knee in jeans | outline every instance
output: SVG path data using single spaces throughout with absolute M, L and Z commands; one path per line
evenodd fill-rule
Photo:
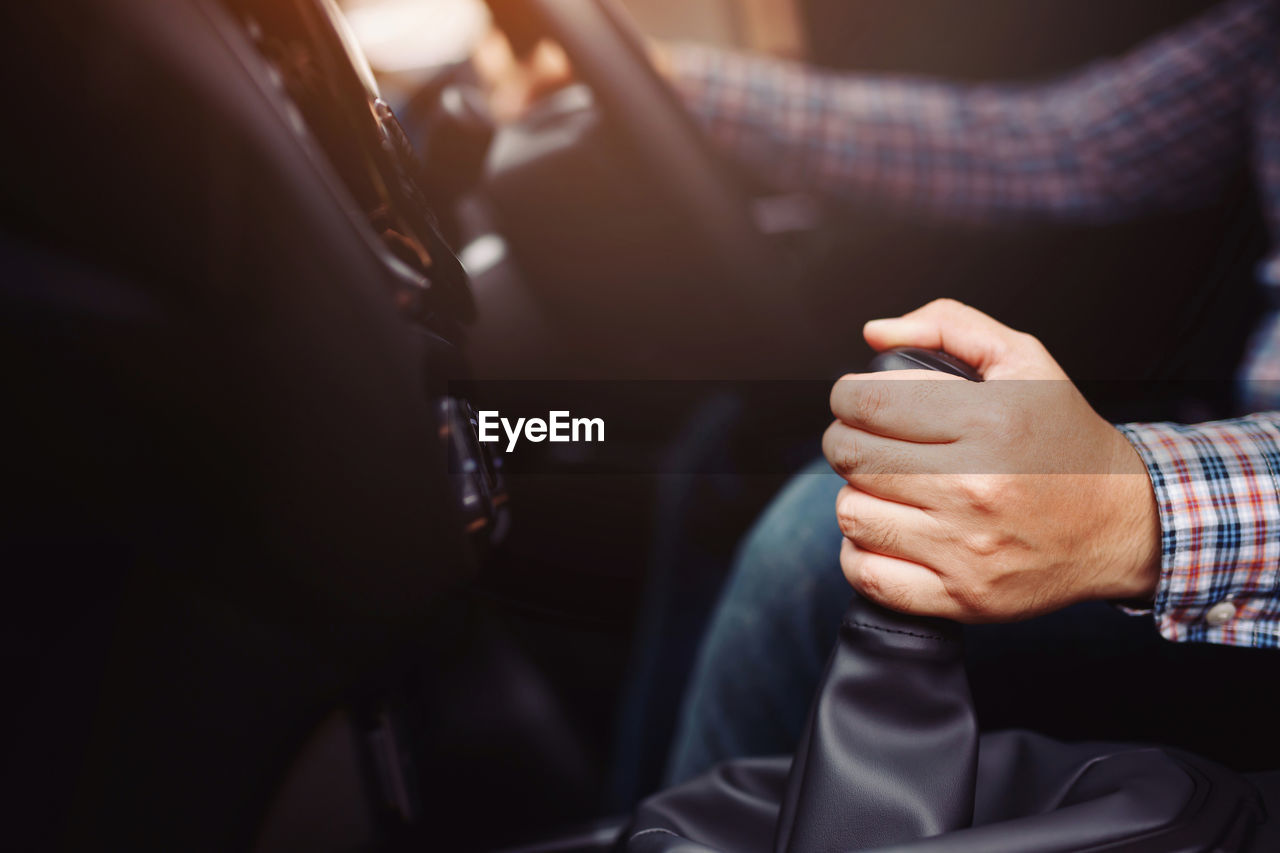
M 823 578 L 838 566 L 840 534 L 835 522 L 834 503 L 841 481 L 828 472 L 825 476 L 809 473 L 797 477 L 765 511 L 745 537 L 735 560 L 730 583 L 730 594 L 767 601 L 777 596 L 786 596 L 816 577 Z

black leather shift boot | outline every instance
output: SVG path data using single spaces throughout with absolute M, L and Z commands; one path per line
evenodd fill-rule
M 978 734 L 965 672 L 960 628 L 952 622 L 905 617 L 855 596 L 841 623 L 838 640 L 795 756 L 775 840 L 776 853 L 828 853 L 866 849 L 917 839 L 968 826 L 972 819 Z
M 919 853 L 1065 853 L 1071 851 L 1162 853 L 1169 851 L 1280 851 L 1280 773 L 1249 778 L 1189 754 L 1158 747 L 1097 743 L 1064 744 L 1025 731 L 976 736 L 956 625 L 904 617 L 855 599 L 847 613 L 793 765 L 787 758 L 733 760 L 686 784 L 654 796 L 641 805 L 623 846 L 630 853 L 830 853 L 870 849 Z
M 665 849 L 674 836 L 695 840 L 714 849 L 746 853 L 775 849 L 780 853 L 822 853 L 859 850 L 908 841 L 969 825 L 972 816 L 977 745 L 977 732 L 965 674 L 959 626 L 941 621 L 904 617 L 855 596 L 847 611 L 789 775 L 785 758 L 732 762 L 640 806 L 635 827 L 650 830 L 647 837 L 634 838 L 630 849 Z

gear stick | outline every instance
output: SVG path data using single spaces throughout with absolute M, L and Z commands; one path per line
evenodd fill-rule
M 1128 853 L 1217 850 L 1280 851 L 1280 772 L 1244 775 L 1182 751 L 1152 745 L 1107 743 L 1062 743 L 1031 732 L 1016 730 L 978 735 L 964 667 L 960 627 L 947 621 L 905 616 L 854 597 L 840 625 L 837 641 L 794 758 L 744 758 L 725 762 L 700 777 L 648 798 L 638 809 L 625 841 L 626 853 L 825 853 L 871 849 L 941 853 L 1054 853 L 1103 850 Z M 946 355 L 925 350 L 894 350 L 878 356 L 871 369 L 934 368 L 978 381 L 976 372 Z
M 946 621 L 898 614 L 855 596 L 841 622 L 838 638 L 793 762 L 775 838 L 776 853 L 822 853 L 872 848 L 921 838 L 968 826 L 972 820 L 978 735 L 964 664 L 960 626 Z M 944 353 L 902 347 L 876 356 L 868 370 L 934 369 L 981 381 L 975 370 Z

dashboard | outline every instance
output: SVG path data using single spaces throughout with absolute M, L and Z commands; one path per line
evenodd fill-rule
M 441 236 L 434 214 L 415 177 L 420 167 L 408 137 L 390 105 L 382 98 L 375 78 L 340 9 L 330 0 L 284 0 L 278 3 L 227 0 L 228 8 L 239 18 L 267 66 L 269 83 L 281 91 L 298 114 L 289 117 L 299 133 L 314 138 L 358 207 L 357 214 L 378 239 L 377 253 L 397 283 L 394 299 L 405 315 L 452 338 L 457 336 L 456 324 L 474 321 L 475 307 L 465 271 Z
M 458 352 L 464 341 L 464 327 L 475 319 L 476 309 L 468 274 L 440 233 L 438 222 L 419 181 L 422 165 L 394 110 L 381 95 L 377 81 L 342 12 L 332 0 L 287 0 L 275 4 L 229 0 L 228 5 L 249 35 L 268 72 L 266 82 L 304 143 L 315 141 L 355 204 L 349 212 L 356 229 L 370 238 L 370 247 L 387 272 L 395 305 L 408 320 L 447 343 L 435 355 L 450 379 L 464 379 L 468 369 Z M 476 547 L 486 548 L 506 525 L 506 491 L 499 457 L 476 440 L 473 409 L 467 400 L 454 395 L 448 383 L 434 386 L 432 399 L 462 525 Z
M 465 405 L 450 396 L 450 382 L 466 373 L 461 350 L 473 309 L 466 275 L 440 235 L 428 198 L 415 185 L 413 152 L 341 30 L 334 6 L 314 0 L 69 0 L 58 4 L 7 4 L 0 13 L 10 39 L 0 61 L 13 74 L 0 89 L 3 113 L 26 129 L 0 140 L 0 267 L 6 399 L 14 414 L 2 478 L 20 511 L 2 522 L 13 608 L 5 612 L 19 660 L 5 723 L 32 734 L 29 748 L 0 768 L 0 781 L 22 794 L 14 810 L 66 830 L 62 846 L 180 849 L 248 849 L 277 786 L 310 731 L 337 705 L 378 691 L 369 685 L 433 626 L 448 598 L 475 578 L 477 523 L 494 513 L 493 475 L 469 454 Z

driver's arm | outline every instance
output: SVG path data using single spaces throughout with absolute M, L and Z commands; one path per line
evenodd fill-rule
M 922 79 L 821 72 L 803 65 L 684 45 L 665 48 L 665 72 L 717 144 L 775 185 L 861 199 L 870 198 L 960 217 L 1036 216 L 1093 221 L 1116 220 L 1150 210 L 1193 205 L 1213 195 L 1248 147 L 1247 121 L 1252 76 L 1271 72 L 1277 48 L 1277 21 L 1268 0 L 1234 0 L 1118 59 L 1097 64 L 1058 80 L 1040 85 L 954 85 Z

